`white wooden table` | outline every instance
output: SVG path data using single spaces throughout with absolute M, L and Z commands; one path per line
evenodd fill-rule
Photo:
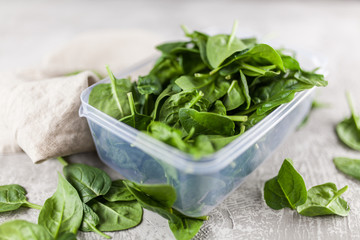
M 210 214 L 210 218 L 195 238 L 204 239 L 360 239 L 360 182 L 347 177 L 337 171 L 332 162 L 332 157 L 341 156 L 360 158 L 360 153 L 347 149 L 337 139 L 333 127 L 345 117 L 349 115 L 344 93 L 346 89 L 351 91 L 360 111 L 360 2 L 351 1 L 289 2 L 283 1 L 279 2 L 205 1 L 133 1 L 132 4 L 112 1 L 98 1 L 32 2 L 24 1 L 0 1 L 0 71 L 11 70 L 27 67 L 38 63 L 44 54 L 81 32 L 105 28 L 143 28 L 174 38 L 182 35 L 179 25 L 184 24 L 193 29 L 203 29 L 210 26 L 226 27 L 230 31 L 233 20 L 238 19 L 240 28 L 247 33 L 274 38 L 278 41 L 293 46 L 298 46 L 325 57 L 328 61 L 329 86 L 318 91 L 318 100 L 330 104 L 330 107 L 314 111 L 305 127 L 291 135 L 277 151 L 262 165 L 230 196 Z M 339 188 L 349 184 L 349 190 L 343 195 L 352 207 L 349 216 L 344 218 L 332 216 L 311 218 L 302 216 L 288 209 L 274 211 L 267 207 L 263 200 L 263 190 L 264 182 L 275 175 L 285 157 L 293 159 L 295 166 L 303 176 L 308 188 L 315 185 L 333 181 Z M 27 189 L 29 201 L 41 204 L 55 191 L 57 182 L 56 171 L 61 171 L 62 166 L 54 159 L 35 166 L 25 154 L 0 156 L 0 185 L 15 183 L 22 185 Z M 174 239 L 166 221 L 156 214 L 146 211 L 141 225 L 133 229 L 109 234 L 116 239 Z M 22 209 L 14 212 L 0 214 L 0 223 L 13 219 L 24 219 L 37 223 L 38 210 Z M 104 169 L 117 179 L 118 174 L 101 163 L 94 152 L 71 156 L 72 162 L 84 162 Z M 101 239 L 98 235 L 91 233 L 79 233 L 78 239 Z

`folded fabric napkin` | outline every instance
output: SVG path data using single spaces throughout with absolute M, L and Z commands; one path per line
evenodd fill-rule
M 82 34 L 55 52 L 44 58 L 43 62 L 36 68 L 0 74 L 0 154 L 5 154 L 25 151 L 35 164 L 49 158 L 94 150 L 92 139 L 85 119 L 79 117 L 78 112 L 80 105 L 80 95 L 83 90 L 100 79 L 94 72 L 106 75 L 105 64 L 109 64 L 115 73 L 124 69 L 155 53 L 154 46 L 159 43 L 160 37 L 145 30 L 107 30 Z M 81 71 L 80 73 L 68 76 L 71 73 Z

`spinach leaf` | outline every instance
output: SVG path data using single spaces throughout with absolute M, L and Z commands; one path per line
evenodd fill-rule
M 15 184 L 9 184 L 11 185 L 6 185 L 0 186 L 0 213 L 3 212 L 12 211 L 17 209 L 21 207 L 27 207 L 31 208 L 38 209 L 40 210 L 42 207 L 36 204 L 31 203 L 26 200 L 26 192 L 24 188 L 19 185 Z
M 352 149 L 360 151 L 360 116 L 356 114 L 355 110 L 350 93 L 347 93 L 347 98 L 348 102 L 351 112 L 351 116 L 348 118 L 339 123 L 336 127 L 336 129 L 337 135 L 342 142 Z
M 240 87 L 242 90 L 243 95 L 245 98 L 246 102 L 246 106 L 245 110 L 249 108 L 251 103 L 251 97 L 249 92 L 249 88 L 248 86 L 246 77 L 240 69 L 239 73 L 240 71 Z
M 185 142 L 184 142 L 182 138 L 182 134 L 181 130 L 173 128 L 165 124 L 165 123 L 153 121 L 149 126 L 148 131 L 147 133 L 151 136 L 167 144 L 177 148 L 183 151 L 187 151 L 187 146 Z
M 240 39 L 235 37 L 235 35 L 237 28 L 237 22 L 235 22 L 233 28 L 231 35 L 220 34 L 208 38 L 206 46 L 206 52 L 208 60 L 212 68 L 215 68 L 219 66 L 223 61 L 234 53 L 243 50 L 247 48 L 247 47 Z
M 203 156 L 208 155 L 215 152 L 215 150 L 213 144 L 207 135 L 198 135 L 195 139 L 188 151 L 189 153 L 193 155 L 195 159 L 198 159 Z
M 218 150 L 222 148 L 240 136 L 243 133 L 240 133 L 240 134 L 228 137 L 226 137 L 219 135 L 208 135 L 208 137 L 214 147 L 215 150 Z
M 123 201 L 131 201 L 136 200 L 134 196 L 130 193 L 126 186 L 124 185 L 123 180 L 115 180 L 117 181 L 113 181 L 109 190 L 103 197 L 108 201 L 110 202 Z
M 211 109 L 210 108 L 210 112 L 217 114 L 226 116 L 227 113 L 226 108 L 222 102 L 223 101 L 217 100 L 216 100 L 213 105 Z
M 85 231 L 86 232 L 91 231 L 95 232 L 101 236 L 105 238 L 110 239 L 111 237 L 103 233 L 95 227 L 99 224 L 100 220 L 98 216 L 88 205 L 84 204 L 83 203 L 83 207 L 84 211 L 83 214 L 84 214 L 82 223 L 80 229 L 81 231 Z
M 112 117 L 119 119 L 130 114 L 130 108 L 128 104 L 128 100 L 125 93 L 132 91 L 132 85 L 129 79 L 116 79 L 111 71 L 107 65 L 107 70 L 110 77 L 111 83 L 109 84 L 99 84 L 94 87 L 91 92 L 89 96 L 89 104 Z
M 208 101 L 202 98 L 204 94 L 195 90 L 193 91 L 183 91 L 173 95 L 168 98 L 161 107 L 159 117 L 159 121 L 167 124 L 170 126 L 177 126 L 179 119 L 179 110 L 182 108 L 193 108 L 200 111 L 206 111 L 209 105 Z
M 142 217 L 143 213 L 141 206 L 137 201 L 117 202 L 113 202 L 92 200 L 89 205 L 93 211 L 97 214 L 99 218 L 99 222 L 97 228 L 101 231 L 116 231 L 128 229 L 137 226 L 142 221 Z
M 177 240 L 189 240 L 193 238 L 199 231 L 203 224 L 204 220 L 202 219 L 193 218 L 187 217 L 179 213 L 175 213 L 179 218 L 179 220 L 175 221 L 169 221 L 169 226 L 174 235 Z
M 334 215 L 347 216 L 350 209 L 347 203 L 344 199 L 340 197 L 347 189 L 348 187 L 346 186 L 339 190 L 337 190 L 335 183 L 326 183 L 321 185 L 316 186 L 309 189 L 307 199 L 304 204 L 297 207 L 297 211 L 302 215 L 307 216 Z
M 185 91 L 191 91 L 198 90 L 204 93 L 204 97 L 210 104 L 214 102 L 222 97 L 226 94 L 228 89 L 231 85 L 226 81 L 224 77 L 220 76 L 209 76 L 205 75 L 207 76 L 196 77 L 184 76 L 179 77 L 181 78 L 176 79 L 175 83 L 182 89 Z
M 154 94 L 158 95 L 161 91 L 162 87 L 160 82 L 156 76 L 152 75 L 147 75 L 145 76 L 140 76 L 138 77 L 137 86 L 137 90 L 142 94 Z
M 210 72 L 210 74 L 214 74 L 223 68 L 227 66 L 228 66 L 234 62 L 246 62 L 250 60 L 251 61 L 257 64 L 262 65 L 274 65 L 282 71 L 284 71 L 284 65 L 282 61 L 281 57 L 277 51 L 270 46 L 266 44 L 258 44 L 256 45 L 250 49 L 246 49 L 239 51 L 236 52 L 223 61 L 221 65 Z
M 81 199 L 85 203 L 98 196 L 105 195 L 109 191 L 111 184 L 111 180 L 107 173 L 100 169 L 83 164 L 69 164 L 64 167 L 63 170 L 64 175 L 67 179 L 77 191 Z
M 234 134 L 234 130 L 235 126 L 234 122 L 230 119 L 228 117 L 213 113 L 207 112 L 199 112 L 193 109 L 183 108 L 179 110 L 179 116 L 181 124 L 188 133 L 192 128 L 196 128 L 195 129 L 194 137 L 200 134 L 211 135 L 223 135 L 230 136 Z
M 183 47 L 187 47 L 185 46 L 189 43 L 188 42 L 180 41 L 176 42 L 169 42 L 156 46 L 156 49 L 160 50 L 161 52 L 165 54 L 169 54 L 175 49 Z
M 66 232 L 61 234 L 55 239 L 58 240 L 77 240 L 76 235 L 76 234 L 68 232 Z
M 239 86 L 238 81 L 234 80 L 231 84 L 223 100 L 224 106 L 225 106 L 227 111 L 230 111 L 235 109 L 241 106 L 245 101 L 245 97 L 244 97 L 241 89 Z
M 38 223 L 46 228 L 51 235 L 55 238 L 64 233 L 68 232 L 76 234 L 78 229 L 81 224 L 83 216 L 83 204 L 75 188 L 64 178 L 58 173 L 58 186 L 56 191 L 53 196 L 47 199 L 44 204 L 40 212 L 38 219 Z
M 157 213 L 169 221 L 169 225 L 176 239 L 192 239 L 196 234 L 199 230 L 203 223 L 206 217 L 192 218 L 185 216 L 172 208 L 172 206 L 176 199 L 176 194 L 175 190 L 172 186 L 168 185 L 152 185 L 138 184 L 125 180 L 124 183 L 128 187 L 129 191 L 133 194 L 141 205 L 145 208 L 149 210 Z
M 127 93 L 127 97 L 128 96 L 131 113 L 131 115 L 125 117 L 119 120 L 122 122 L 130 126 L 139 130 L 146 130 L 148 126 L 152 120 L 152 117 L 146 115 L 138 114 L 135 108 L 135 106 L 133 96 L 131 92 Z
M 356 179 L 360 180 L 360 159 L 354 159 L 342 157 L 337 157 L 333 159 L 335 166 L 341 171 L 347 175 L 348 175 Z
M 161 93 L 156 99 L 154 106 L 154 109 L 151 115 L 155 121 L 157 119 L 159 106 L 161 106 L 161 103 L 168 97 L 174 94 L 180 92 L 173 88 L 173 85 L 168 85 L 168 87 L 163 91 Z
M 275 178 L 271 179 L 265 183 L 264 192 L 264 197 L 267 204 L 270 207 L 277 210 L 285 207 L 289 207 L 293 209 L 305 203 L 307 196 L 306 186 L 302 177 L 295 169 L 291 160 L 289 159 L 285 159 L 280 169 L 278 174 Z
M 28 222 L 29 221 L 21 220 L 14 220 L 12 221 L 6 222 L 0 225 L 0 239 L 17 240 L 50 240 L 54 239 L 43 226 Z

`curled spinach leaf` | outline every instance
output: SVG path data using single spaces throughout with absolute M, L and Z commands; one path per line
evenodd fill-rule
M 83 219 L 80 229 L 82 231 L 88 232 L 89 231 L 95 232 L 101 236 L 105 238 L 110 239 L 111 237 L 103 233 L 95 227 L 99 224 L 100 220 L 98 216 L 88 205 L 84 204 L 83 205 L 84 212 Z
M 332 215 L 347 216 L 350 210 L 350 209 L 347 203 L 344 199 L 340 197 L 348 188 L 348 186 L 343 187 L 339 191 L 334 183 L 326 183 L 321 185 L 315 186 L 309 189 L 307 198 L 306 202 L 302 205 L 297 207 L 297 211 L 302 215 L 309 216 Z
M 111 71 L 107 65 L 107 70 L 109 74 L 111 82 L 110 84 L 99 84 L 94 87 L 91 92 L 89 96 L 89 104 L 112 117 L 119 119 L 130 114 L 130 108 L 128 104 L 128 100 L 126 94 L 132 90 L 132 85 L 129 79 L 116 79 Z
M 348 118 L 339 123 L 336 127 L 336 129 L 337 135 L 342 142 L 352 149 L 360 151 L 360 119 L 359 115 L 356 114 L 355 110 L 350 93 L 347 93 L 347 97 L 348 103 L 350 107 L 351 112 L 351 116 Z
M 302 177 L 295 169 L 291 160 L 289 159 L 285 159 L 281 167 L 277 176 L 269 180 L 265 183 L 264 192 L 264 197 L 267 205 L 272 208 L 276 210 L 286 207 L 293 209 L 305 203 L 307 196 L 306 186 Z

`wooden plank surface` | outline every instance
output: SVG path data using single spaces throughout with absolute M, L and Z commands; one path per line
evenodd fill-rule
M 216 26 L 230 31 L 233 20 L 238 18 L 240 27 L 247 33 L 252 33 L 265 38 L 275 38 L 277 42 L 285 43 L 289 46 L 297 46 L 324 57 L 327 61 L 329 87 L 318 91 L 318 100 L 329 104 L 329 107 L 316 110 L 311 115 L 307 125 L 290 136 L 280 148 L 263 164 L 234 192 L 210 214 L 210 218 L 194 239 L 360 239 L 360 182 L 347 177 L 337 171 L 332 162 L 332 157 L 345 156 L 360 158 L 360 153 L 347 149 L 337 140 L 334 130 L 335 125 L 349 114 L 344 93 L 346 89 L 351 91 L 360 111 L 360 44 L 360 3 L 353 1 L 281 2 L 269 3 L 263 2 L 221 1 L 137 1 L 132 4 L 112 1 L 97 2 L 83 1 L 54 2 L 0 1 L 0 71 L 14 70 L 36 64 L 45 53 L 70 39 L 78 33 L 103 28 L 146 28 L 170 38 L 176 38 L 182 34 L 178 27 L 182 23 L 194 29 Z M 263 186 L 265 181 L 275 176 L 282 162 L 285 157 L 292 158 L 296 167 L 303 176 L 308 187 L 327 182 L 335 182 L 339 188 L 349 184 L 349 189 L 344 195 L 351 208 L 349 216 L 344 218 L 332 216 L 311 218 L 302 216 L 288 209 L 277 211 L 269 209 L 263 201 Z M 56 171 L 61 171 L 61 166 L 54 159 L 34 166 L 25 154 L 0 156 L 0 185 L 15 183 L 23 185 L 27 190 L 30 201 L 41 205 L 46 198 L 52 195 L 56 187 Z M 139 227 L 126 231 L 109 234 L 116 239 L 173 239 L 172 235 L 165 220 L 155 214 L 146 211 L 143 222 Z M 12 213 L 0 214 L 0 223 L 19 218 L 36 222 L 38 211 L 31 209 L 22 209 Z M 75 162 L 85 162 L 109 171 L 114 178 L 118 177 L 117 173 L 102 164 L 94 153 L 72 155 L 71 160 Z M 102 239 L 96 235 L 90 233 L 80 233 L 78 239 Z

